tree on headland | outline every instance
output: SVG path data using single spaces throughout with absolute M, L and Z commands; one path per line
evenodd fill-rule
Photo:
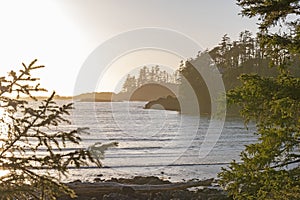
M 126 79 L 122 87 L 122 92 L 129 92 L 134 90 L 137 86 L 137 81 L 135 77 L 136 76 L 133 76 L 129 74 L 128 74 Z
M 221 42 L 215 47 L 208 52 L 211 57 L 222 73 L 226 71 L 231 69 L 235 69 L 239 67 L 247 65 L 248 66 L 253 66 L 253 64 L 257 64 L 259 60 L 264 60 L 263 54 L 264 50 L 263 52 L 264 47 L 260 44 L 257 38 L 253 36 L 253 34 L 247 30 L 240 33 L 239 39 L 235 41 L 231 41 L 230 37 L 226 33 L 222 38 Z
M 230 164 L 229 168 L 223 168 L 222 172 L 219 174 L 221 186 L 235 199 L 300 199 L 300 83 L 300 78 L 292 76 L 289 70 L 289 66 L 299 67 L 300 43 L 300 22 L 299 18 L 300 10 L 300 5 L 298 0 L 256 1 L 238 0 L 238 5 L 242 7 L 242 15 L 249 17 L 253 17 L 258 16 L 260 21 L 258 39 L 263 52 L 255 53 L 265 57 L 269 60 L 271 66 L 278 68 L 279 75 L 275 77 L 263 77 L 256 74 L 245 74 L 240 77 L 242 85 L 228 92 L 227 96 L 229 103 L 241 106 L 241 115 L 245 118 L 245 122 L 255 121 L 257 129 L 256 133 L 259 138 L 259 142 L 246 146 L 245 150 L 241 153 L 241 164 L 234 161 Z M 253 53 L 249 52 L 247 54 L 251 55 Z
M 135 77 L 135 75 L 128 74 L 122 86 L 122 93 L 131 92 L 140 87 L 146 84 L 151 83 L 166 83 L 177 84 L 178 71 L 176 71 L 172 74 L 171 74 L 164 70 L 161 70 L 159 65 L 154 65 L 156 66 L 149 67 L 145 66 L 140 69 L 137 77 Z
M 189 108 L 183 112 L 193 114 L 199 113 L 199 111 L 193 107 L 195 106 L 199 107 L 200 113 L 203 114 L 211 114 L 211 101 L 209 92 L 208 87 L 201 72 L 201 68 L 205 68 L 209 69 L 210 65 L 214 63 L 213 62 L 207 52 L 201 52 L 195 60 L 191 59 L 181 63 L 179 70 L 180 76 L 179 93 L 179 97 L 180 101 L 185 103 L 185 105 L 191 105 L 185 107 Z M 211 76 L 206 78 L 212 78 Z
M 0 120 L 0 170 L 4 170 L 5 174 L 0 176 L 0 199 L 54 199 L 59 195 L 64 193 L 74 197 L 75 193 L 64 184 L 60 182 L 59 177 L 63 175 L 67 176 L 68 168 L 73 167 L 78 168 L 89 163 L 96 163 L 99 167 L 101 164 L 98 158 L 85 149 L 80 149 L 72 151 L 63 150 L 64 148 L 76 145 L 81 141 L 80 134 L 86 130 L 80 128 L 73 130 L 60 129 L 60 125 L 71 123 L 65 116 L 69 115 L 73 104 L 69 104 L 60 106 L 53 100 L 55 94 L 53 93 L 48 99 L 41 102 L 39 106 L 34 106 L 29 102 L 18 98 L 21 96 L 29 97 L 33 100 L 38 100 L 32 95 L 36 92 L 46 91 L 37 83 L 38 79 L 31 76 L 31 72 L 44 66 L 36 66 L 36 60 L 27 66 L 23 63 L 23 69 L 17 72 L 11 71 L 7 77 L 0 77 L 0 107 L 1 111 Z

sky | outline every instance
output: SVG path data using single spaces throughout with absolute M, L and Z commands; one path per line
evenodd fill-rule
M 97 48 L 112 38 L 129 31 L 152 27 L 165 30 L 170 30 L 186 36 L 198 44 L 203 49 L 209 49 L 218 44 L 224 34 L 228 34 L 233 40 L 237 39 L 240 31 L 249 30 L 254 33 L 257 31 L 256 19 L 243 18 L 239 15 L 240 9 L 234 0 L 118 0 L 24 0 L 0 0 L 0 50 L 1 54 L 0 65 L 0 76 L 13 69 L 19 70 L 23 61 L 26 65 L 36 58 L 39 64 L 47 66 L 33 74 L 41 78 L 41 84 L 50 91 L 54 90 L 60 95 L 73 95 L 78 78 L 86 61 Z M 120 85 L 125 75 L 139 66 L 151 64 L 161 64 L 175 70 L 179 65 L 179 61 L 187 58 L 162 51 L 140 50 L 118 55 L 112 59 L 109 66 L 98 66 L 107 69 L 97 80 L 96 91 L 114 91 L 116 87 Z M 188 55 L 192 57 L 197 55 Z

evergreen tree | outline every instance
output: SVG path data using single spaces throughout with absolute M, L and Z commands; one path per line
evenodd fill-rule
M 287 66 L 292 65 L 299 68 L 299 63 L 295 63 L 295 60 L 299 59 L 300 51 L 300 22 L 298 17 L 300 13 L 300 6 L 298 0 L 277 0 L 272 1 L 266 0 L 260 1 L 238 0 L 238 5 L 242 6 L 242 15 L 252 17 L 258 16 L 260 20 L 259 26 L 260 30 L 259 37 L 259 42 L 264 50 L 264 54 L 270 61 L 270 65 L 278 68 L 280 74 L 276 77 L 264 77 L 254 74 L 246 74 L 239 77 L 243 85 L 228 92 L 229 103 L 241 106 L 241 114 L 245 119 L 246 124 L 252 119 L 256 124 L 259 143 L 248 145 L 241 155 L 242 163 L 233 162 L 219 174 L 220 179 L 220 183 L 228 192 L 232 196 L 236 199 L 300 199 L 300 154 L 299 150 L 300 146 L 300 79 L 291 75 Z M 279 31 L 273 31 L 275 26 Z
M 70 121 L 66 117 L 72 108 L 72 104 L 59 106 L 53 99 L 55 94 L 53 93 L 48 99 L 41 102 L 39 106 L 34 106 L 27 101 L 19 98 L 20 95 L 31 99 L 37 101 L 33 94 L 36 92 L 46 91 L 37 83 L 38 79 L 31 76 L 32 71 L 43 67 L 36 64 L 36 59 L 29 66 L 23 65 L 23 69 L 17 72 L 11 71 L 7 77 L 0 77 L 0 170 L 4 170 L 8 173 L 0 177 L 0 199 L 54 199 L 61 194 L 65 193 L 75 198 L 75 193 L 58 179 L 62 175 L 67 176 L 69 167 L 74 167 L 78 168 L 91 162 L 101 165 L 97 155 L 94 156 L 88 149 L 80 149 L 72 151 L 65 151 L 64 148 L 76 145 L 81 141 L 80 134 L 85 130 L 81 128 L 73 130 L 60 129 L 60 125 L 64 123 L 69 125 Z M 42 150 L 45 153 L 37 153 Z M 49 170 L 53 170 L 51 174 Z
M 138 81 L 138 85 L 137 83 L 138 87 L 139 87 L 147 83 L 148 75 L 147 77 L 148 73 L 148 69 L 145 65 L 144 67 L 140 69 L 139 74 Z
M 162 72 L 158 64 L 154 66 L 150 67 L 145 66 L 139 70 L 139 73 L 137 78 L 133 75 L 128 74 L 123 84 L 122 88 L 122 92 L 131 92 L 145 84 L 150 83 L 156 82 L 157 83 L 169 83 L 176 84 L 178 83 L 178 79 L 179 73 L 177 69 L 173 74 L 169 74 L 167 71 L 163 70 Z
M 186 111 L 180 110 L 183 112 L 193 114 L 199 114 L 195 106 L 199 107 L 201 114 L 211 114 L 211 101 L 209 93 L 208 88 L 202 76 L 199 72 L 201 71 L 200 68 L 208 68 L 212 63 L 211 59 L 207 52 L 203 52 L 194 60 L 189 60 L 184 63 L 182 62 L 179 71 L 180 74 L 179 95 L 180 100 L 186 105 L 190 105 L 184 110 Z
M 124 83 L 122 88 L 122 92 L 131 92 L 135 89 L 137 88 L 137 81 L 135 77 L 136 76 L 130 76 L 132 75 L 128 74 L 126 79 Z

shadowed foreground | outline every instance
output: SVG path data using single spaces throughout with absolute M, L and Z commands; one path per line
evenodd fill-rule
M 229 199 L 223 191 L 217 188 L 212 186 L 213 180 L 214 179 L 210 179 L 201 181 L 191 181 L 179 183 L 172 183 L 168 181 L 162 180 L 156 177 L 135 177 L 132 179 L 114 179 L 104 181 L 98 178 L 95 179 L 96 183 L 84 183 L 80 181 L 76 181 L 68 184 L 69 187 L 73 189 L 76 193 L 78 197 L 76 199 L 84 200 L 88 200 L 92 199 L 96 200 L 100 199 L 111 200 L 124 200 L 145 199 L 158 200 L 181 199 L 206 199 Z M 199 187 L 199 185 L 201 189 L 197 189 L 193 191 L 189 191 L 188 188 Z M 61 197 L 60 200 L 66 200 L 71 198 Z

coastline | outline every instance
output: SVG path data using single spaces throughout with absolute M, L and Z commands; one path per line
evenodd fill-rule
M 222 189 L 217 184 L 215 179 L 196 180 L 192 180 L 184 182 L 172 182 L 153 176 L 143 177 L 145 176 L 137 176 L 129 179 L 121 178 L 118 179 L 112 178 L 108 180 L 104 180 L 99 177 L 94 179 L 94 182 L 83 182 L 79 180 L 65 184 L 69 187 L 74 190 L 77 196 L 75 200 L 85 200 L 89 199 L 98 200 L 121 200 L 154 199 L 160 200 L 179 199 L 225 199 L 230 199 Z M 72 198 L 65 196 L 57 198 L 60 200 L 68 200 Z

